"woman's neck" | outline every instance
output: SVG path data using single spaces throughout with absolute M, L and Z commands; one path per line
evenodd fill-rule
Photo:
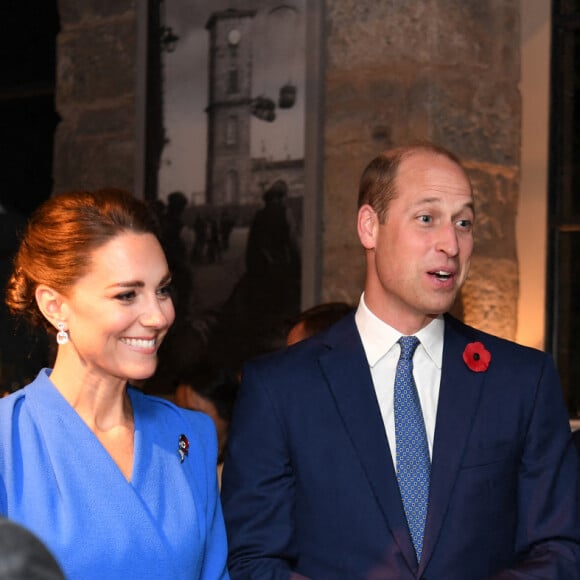
M 131 405 L 126 386 L 126 380 L 116 377 L 108 376 L 97 369 L 89 369 L 74 357 L 69 354 L 63 354 L 60 348 L 50 379 L 57 389 L 93 431 L 107 431 L 115 427 L 132 425 L 133 417 Z
M 106 375 L 95 369 L 88 369 L 77 360 L 70 353 L 65 355 L 59 352 L 50 379 L 58 390 L 92 431 L 116 464 L 127 481 L 131 481 L 134 459 L 134 416 L 131 402 L 126 386 L 126 380 Z

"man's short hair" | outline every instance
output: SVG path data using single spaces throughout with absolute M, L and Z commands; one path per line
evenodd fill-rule
M 429 142 L 419 142 L 385 151 L 373 159 L 364 170 L 359 183 L 358 208 L 366 204 L 371 206 L 377 215 L 380 223 L 385 223 L 389 203 L 397 196 L 396 179 L 401 162 L 416 153 L 430 153 L 445 157 L 454 163 L 465 172 L 461 162 L 457 156 L 445 148 Z

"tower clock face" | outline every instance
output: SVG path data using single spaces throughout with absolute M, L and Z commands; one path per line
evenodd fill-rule
M 240 31 L 236 29 L 233 29 L 228 32 L 228 37 L 227 35 L 228 42 L 231 46 L 235 46 L 239 43 L 241 36 L 241 35 Z

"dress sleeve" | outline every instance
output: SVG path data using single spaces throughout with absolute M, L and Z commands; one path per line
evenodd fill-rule
M 210 418 L 200 413 L 196 413 L 197 429 L 204 449 L 205 475 L 206 496 L 205 509 L 205 523 L 206 533 L 204 558 L 201 569 L 200 580 L 229 580 L 229 575 L 227 569 L 227 540 L 220 499 L 217 477 L 217 438 L 214 425 Z

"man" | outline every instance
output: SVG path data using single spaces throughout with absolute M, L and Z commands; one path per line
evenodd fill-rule
M 468 273 L 473 246 L 474 201 L 470 182 L 456 157 L 430 143 L 385 152 L 370 163 L 361 178 L 357 229 L 366 257 L 366 285 L 357 310 L 321 334 L 246 366 L 226 455 L 222 496 L 230 545 L 231 578 L 272 579 L 304 577 L 316 580 L 393 580 L 580 579 L 580 492 L 579 469 L 557 374 L 550 356 L 472 329 L 444 313 L 450 309 Z M 411 342 L 416 351 L 406 353 Z

